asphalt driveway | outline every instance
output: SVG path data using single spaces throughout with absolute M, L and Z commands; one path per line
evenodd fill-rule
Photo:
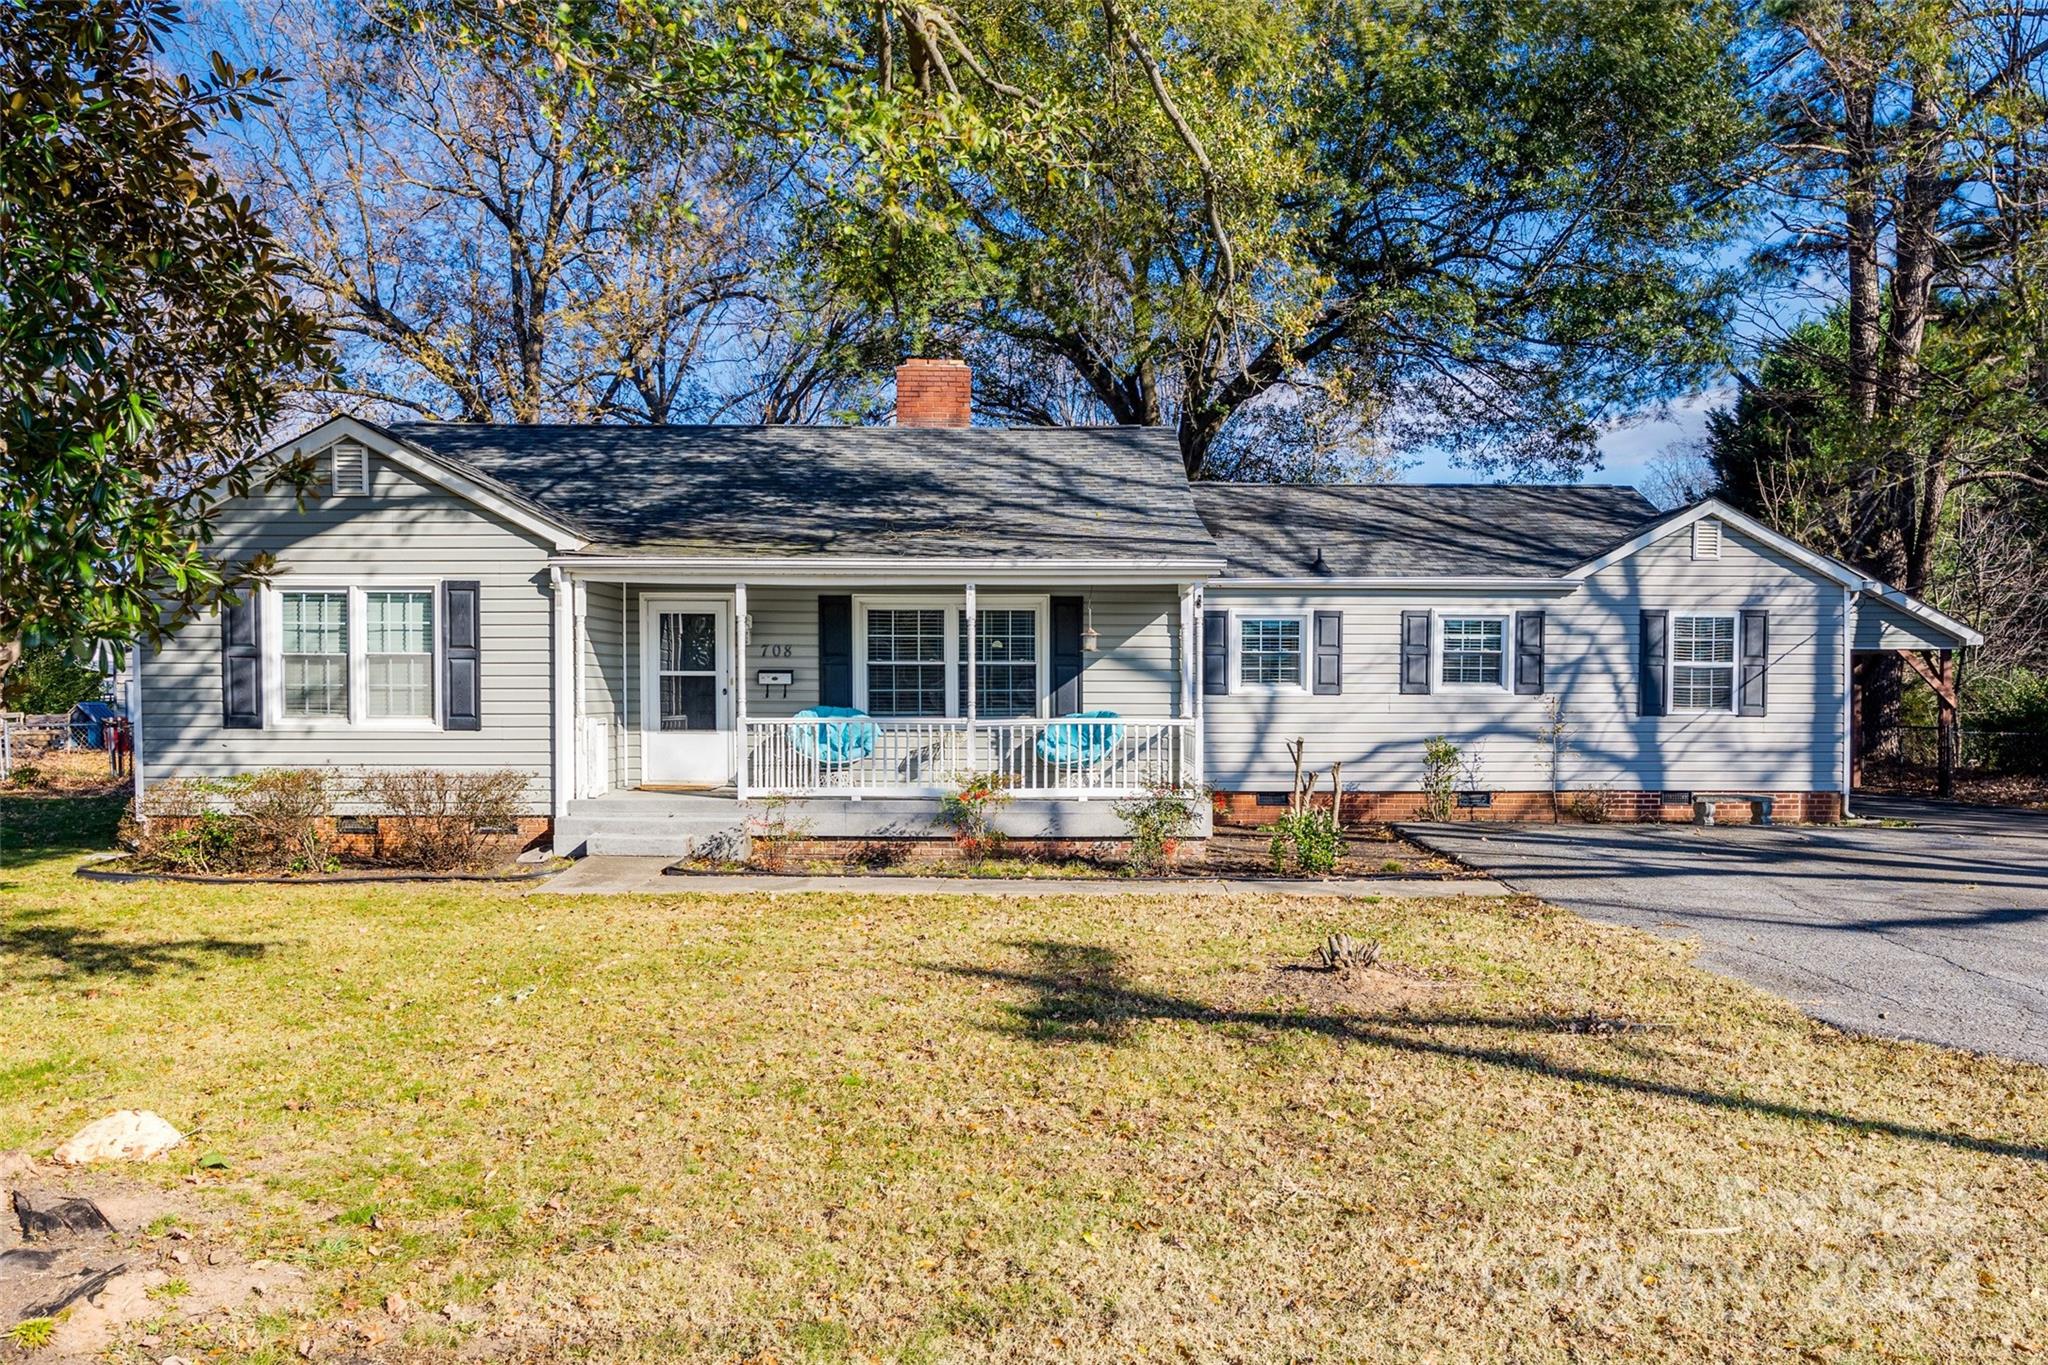
M 1819 1019 L 1860 1033 L 1914 1039 L 2048 1063 L 2048 814 L 1861 797 L 1853 804 L 1859 817 L 1910 819 L 1912 828 L 1423 825 L 1403 827 L 1409 836 L 1515 887 L 1598 920 L 1701 940 L 1700 962 L 1785 996 Z

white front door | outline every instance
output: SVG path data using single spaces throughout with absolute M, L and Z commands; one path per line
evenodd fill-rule
M 642 780 L 645 784 L 714 788 L 729 784 L 733 773 L 733 738 L 729 602 L 717 599 L 646 596 L 642 598 L 643 732 Z

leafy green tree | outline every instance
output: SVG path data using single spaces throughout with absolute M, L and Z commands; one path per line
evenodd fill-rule
M 491 42 L 524 40 L 582 79 L 610 84 L 639 124 L 725 119 L 767 138 L 801 140 L 817 270 L 889 314 L 903 350 L 969 350 L 989 377 L 981 406 L 1018 421 L 1077 416 L 1174 426 L 1191 476 L 1265 468 L 1279 446 L 1351 429 L 1357 440 L 1445 441 L 1496 467 L 1565 473 L 1588 465 L 1599 420 L 1696 380 L 1717 358 L 1730 281 L 1699 264 L 1740 217 L 1730 178 L 1754 145 L 1732 6 L 1713 0 L 1448 0 L 1291 0 L 1255 5 L 997 0 L 965 12 L 912 0 L 658 0 L 640 5 L 499 6 L 487 0 L 442 0 L 414 12 L 458 17 Z
M 4 701 L 8 709 L 37 714 L 66 714 L 76 703 L 99 698 L 105 688 L 102 672 L 58 644 L 43 644 L 27 647 L 7 674 Z
M 209 553 L 205 511 L 216 498 L 249 488 L 262 436 L 277 414 L 280 376 L 326 363 L 318 328 L 292 298 L 268 231 L 217 179 L 196 144 L 218 119 L 232 119 L 274 79 L 274 73 L 234 69 L 217 57 L 201 80 L 166 73 L 161 50 L 178 17 L 168 0 L 40 0 L 0 5 L 0 679 L 26 642 L 154 639 L 175 628 L 256 564 L 225 566 Z

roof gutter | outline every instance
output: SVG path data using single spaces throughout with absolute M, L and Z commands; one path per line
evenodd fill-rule
M 1192 583 L 1212 580 L 1224 567 L 1218 560 L 1010 559 L 942 559 L 878 556 L 844 557 L 804 556 L 774 558 L 729 556 L 602 555 L 570 554 L 553 556 L 548 563 L 579 573 L 630 573 L 633 577 L 665 582 L 774 581 L 802 582 L 886 580 L 892 584 L 956 584 L 964 581 L 1028 583 L 1075 579 L 1090 583 Z
M 1578 590 L 1584 584 L 1574 579 L 1548 577 L 1542 578 L 1505 576 L 1351 576 L 1320 575 L 1295 577 L 1224 576 L 1215 580 L 1213 586 L 1219 589 L 1252 588 L 1461 591 L 1466 592 L 1525 592 L 1563 594 Z

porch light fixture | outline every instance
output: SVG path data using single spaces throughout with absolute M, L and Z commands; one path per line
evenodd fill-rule
M 1084 598 L 1084 627 L 1080 635 L 1080 648 L 1083 653 L 1094 653 L 1099 652 L 1100 637 L 1092 624 L 1092 597 Z

